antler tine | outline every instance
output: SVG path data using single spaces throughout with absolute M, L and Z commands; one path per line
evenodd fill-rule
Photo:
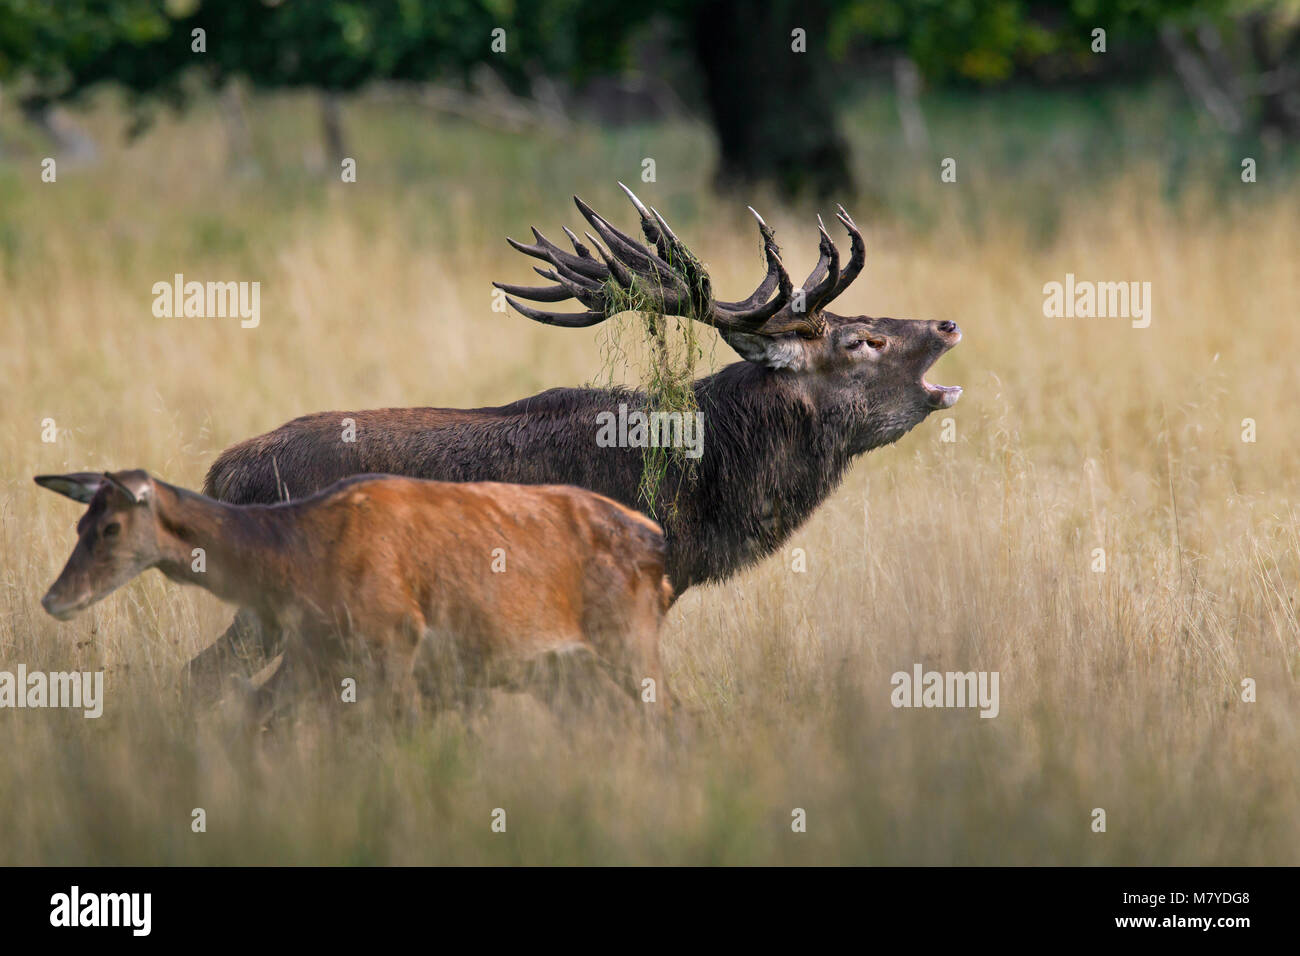
M 597 295 L 602 289 L 601 284 L 590 279 L 560 265 L 556 265 L 555 269 L 539 269 L 534 266 L 533 271 L 543 278 L 548 278 L 553 282 L 557 282 L 569 290 L 569 295 L 581 302 L 587 302 L 583 295 Z
M 655 310 L 668 314 L 685 313 L 689 290 L 683 279 L 669 264 L 616 228 L 575 196 L 580 209 L 609 247 L 608 252 L 597 237 L 587 232 L 586 237 L 605 264 L 615 281 L 624 289 L 631 288 L 639 276 L 644 290 L 654 289 L 656 294 Z M 639 211 L 646 208 L 633 197 Z M 663 242 L 663 238 L 656 227 L 655 234 Z M 654 220 L 647 220 L 653 228 Z
M 600 292 L 602 285 L 568 270 L 561 274 L 556 270 L 560 270 L 564 267 L 557 266 L 553 271 L 534 267 L 534 271 L 544 278 L 560 284 L 567 288 L 571 286 L 593 294 Z
M 537 241 L 537 245 L 549 254 L 549 261 L 559 269 L 576 273 L 586 278 L 599 282 L 605 280 L 605 272 L 600 263 L 590 256 L 576 256 L 565 251 L 549 240 L 534 227 L 530 227 Z
M 837 218 L 849 234 L 851 241 L 851 251 L 850 260 L 843 269 L 835 286 L 821 302 L 823 307 L 839 296 L 860 274 L 865 264 L 865 244 L 862 234 L 854 221 L 841 204 L 837 205 L 838 211 Z
M 535 258 L 541 259 L 557 266 L 562 264 L 592 279 L 603 280 L 606 270 L 598 261 L 589 258 L 585 259 L 564 251 L 544 237 L 534 226 L 532 231 L 537 241 L 535 245 L 527 245 L 507 236 L 507 242 L 518 251 Z
M 771 299 L 768 303 L 746 313 L 742 313 L 743 317 L 760 328 L 766 328 L 765 324 L 778 313 L 787 308 L 793 296 L 793 285 L 787 273 L 782 268 L 778 281 L 778 294 Z
M 766 306 L 749 312 L 747 322 L 738 327 L 761 335 L 775 335 L 793 331 L 806 338 L 818 338 L 826 334 L 828 325 L 820 310 L 827 300 L 828 294 L 837 287 L 841 277 L 838 251 L 818 216 L 820 259 L 801 288 L 805 293 L 803 310 L 795 311 L 790 304 L 793 293 L 792 283 L 780 262 L 772 231 L 757 213 L 751 209 L 759 223 L 769 257 L 769 275 L 755 295 L 765 290 L 770 291 L 774 272 L 781 287 L 781 293 Z
M 601 273 L 600 282 L 587 275 L 569 268 L 562 262 L 557 261 L 553 264 L 556 275 L 556 280 L 563 284 L 570 283 L 581 289 L 594 292 L 600 289 L 604 280 L 608 277 L 609 273 L 601 265 Z
M 715 303 L 719 308 L 724 310 L 751 330 L 756 330 L 788 305 L 793 295 L 793 283 L 780 258 L 779 248 L 775 241 L 774 232 L 753 207 L 747 207 L 757 222 L 763 241 L 763 248 L 768 267 L 767 274 L 755 292 L 745 300 L 738 302 Z M 777 295 L 764 303 L 775 289 Z
M 663 234 L 645 206 L 625 184 L 619 182 L 618 184 L 636 208 L 641 219 L 642 230 L 648 241 L 654 244 L 659 255 L 663 260 L 668 258 L 668 244 Z
M 667 262 L 651 251 L 612 226 L 579 198 L 575 196 L 575 203 L 608 246 L 611 255 L 657 289 L 663 301 L 660 307 L 667 314 L 677 314 L 677 310 L 690 292 L 684 277 Z
M 630 288 L 633 281 L 632 273 L 624 265 L 611 255 L 607 253 L 594 236 L 587 232 L 587 237 L 597 252 L 604 261 L 610 273 L 622 288 Z
M 566 226 L 562 226 L 562 229 L 571 242 L 575 250 L 580 257 L 586 259 L 593 259 L 587 247 L 583 245 L 571 229 Z
M 551 287 L 530 287 L 493 282 L 495 286 L 510 294 L 518 295 L 535 301 L 552 302 L 573 298 L 590 308 L 604 308 L 603 286 L 570 270 L 558 263 L 553 270 L 534 269 L 543 277 L 558 284 Z
M 650 221 L 651 217 L 647 208 L 632 191 L 632 190 L 620 181 L 617 184 L 636 208 L 643 221 Z
M 819 214 L 818 218 L 820 259 L 817 266 L 804 285 L 806 295 L 805 306 L 809 314 L 816 314 L 826 302 L 829 294 L 835 287 L 840 277 L 839 254 Z M 820 281 L 813 281 L 820 275 Z
M 570 292 L 563 285 L 558 285 L 547 287 L 532 287 L 495 282 L 491 283 L 509 295 L 513 295 L 541 302 L 556 302 L 565 300 L 572 297 Z
M 580 211 L 614 253 L 626 264 L 640 272 L 652 272 L 657 257 L 653 252 L 607 222 L 589 206 L 578 197 L 574 195 L 574 201 Z M 666 270 L 668 264 L 662 263 Z
M 601 303 L 602 285 L 557 263 L 552 270 L 534 267 L 534 271 L 543 278 L 556 283 L 558 287 L 527 287 L 493 282 L 494 285 L 506 291 L 537 301 L 559 301 L 571 297 L 593 308 Z
M 827 245 L 828 237 L 821 216 L 817 215 L 819 235 L 819 258 L 813 269 L 805 280 L 801 287 L 807 295 L 822 282 L 827 272 L 829 264 L 829 257 L 827 251 Z
M 588 311 L 581 313 L 553 313 L 532 309 L 507 296 L 507 302 L 520 313 L 533 320 L 549 325 L 572 328 L 580 328 L 587 327 L 597 324 L 606 318 L 603 312 Z
M 707 316 L 713 306 L 711 281 L 701 262 L 676 236 L 662 215 L 652 206 L 650 210 L 657 225 L 667 252 L 664 258 L 676 267 L 685 280 L 694 316 Z
M 680 246 L 683 245 L 671 228 L 667 223 L 665 218 L 653 206 L 649 208 L 658 227 L 666 237 L 669 242 Z
M 557 265 L 554 270 L 533 269 L 541 276 L 557 283 L 567 290 L 569 295 L 594 308 L 597 301 L 601 301 L 599 297 L 603 292 L 603 285 Z

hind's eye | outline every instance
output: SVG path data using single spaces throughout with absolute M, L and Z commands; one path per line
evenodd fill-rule
M 113 522 L 105 526 L 102 533 L 104 537 L 112 537 L 118 535 L 121 530 L 121 524 L 118 522 Z

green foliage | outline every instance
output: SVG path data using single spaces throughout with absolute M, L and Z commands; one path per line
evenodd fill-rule
M 1099 75 L 1136 65 L 1148 71 L 1164 62 L 1157 37 L 1161 25 L 1182 19 L 1219 16 L 1246 7 L 1279 7 L 1275 0 L 1069 0 L 1051 5 L 1021 0 L 841 0 L 832 21 L 831 51 L 841 58 L 856 50 L 899 52 L 909 56 L 932 82 L 968 81 L 983 85 L 998 83 L 1026 75 L 1055 78 Z M 1091 54 L 1092 30 L 1106 30 L 1108 59 Z M 1130 55 L 1115 56 L 1118 47 Z
M 49 100 L 110 80 L 137 93 L 176 93 L 179 73 L 198 67 L 212 81 L 240 75 L 262 87 L 309 86 L 348 91 L 372 79 L 419 80 L 465 73 L 477 64 L 489 63 L 511 82 L 522 82 L 536 70 L 581 80 L 624 67 L 631 38 L 654 15 L 669 22 L 676 40 L 700 53 L 726 54 L 695 33 L 709 25 L 705 0 L 672 0 L 658 7 L 569 0 L 245 0 L 0 0 L 0 83 L 23 78 L 31 95 Z M 933 79 L 959 78 L 988 83 L 1008 79 L 1023 65 L 1060 54 L 1087 52 L 1091 27 L 1152 43 L 1157 23 L 1190 12 L 1213 14 L 1264 2 L 1076 0 L 1048 8 L 1022 0 L 841 0 L 831 3 L 827 43 L 812 37 L 813 46 L 841 59 L 854 49 L 905 52 Z M 191 51 L 191 30 L 206 30 L 206 53 Z M 491 51 L 492 30 L 506 30 L 506 54 Z M 798 6 L 782 18 L 802 23 Z
M 1028 19 L 1024 3 L 1014 0 L 996 0 L 988 3 L 950 2 L 943 0 L 890 0 L 882 1 L 843 3 L 833 25 L 832 48 L 841 51 L 860 39 L 896 46 L 909 55 L 930 77 L 941 78 L 954 74 L 979 81 L 1003 80 L 1010 76 L 1018 59 L 1042 54 L 1052 47 L 1053 38 L 1047 29 Z
M 137 93 L 179 95 L 181 74 L 196 69 L 212 84 L 238 75 L 261 87 L 309 86 L 345 92 L 374 79 L 417 81 L 465 73 L 478 63 L 491 63 L 510 82 L 521 82 L 534 70 L 564 71 L 580 78 L 620 66 L 630 26 L 639 21 L 611 5 L 569 0 L 518 3 L 508 0 L 288 0 L 277 3 L 251 0 L 0 0 L 0 82 L 24 81 L 24 96 L 44 101 L 70 96 L 98 83 L 113 82 Z M 494 29 L 505 30 L 506 51 L 503 55 L 491 50 Z M 193 30 L 204 30 L 206 51 L 192 50 Z
M 180 52 L 169 50 L 164 43 L 174 26 L 163 5 L 152 0 L 0 0 L 0 82 L 8 84 L 21 80 L 25 85 L 24 91 L 35 98 L 47 99 L 71 93 L 93 82 L 108 78 L 131 89 L 160 89 L 172 82 L 182 61 Z

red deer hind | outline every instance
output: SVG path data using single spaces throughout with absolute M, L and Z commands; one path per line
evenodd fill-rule
M 36 483 L 89 506 L 78 524 L 78 544 L 41 603 L 51 615 L 65 620 L 154 566 L 172 580 L 199 585 L 222 599 L 253 609 L 287 638 L 284 659 L 258 694 L 259 720 L 304 686 L 338 697 L 341 677 L 356 675 L 356 663 L 373 663 L 383 686 L 397 691 L 399 707 L 418 678 L 428 696 L 455 698 L 467 687 L 518 686 L 548 658 L 570 664 L 569 677 L 602 670 L 637 701 L 652 679 L 657 703 L 667 706 L 658 654 L 658 631 L 672 593 L 664 573 L 665 543 L 659 526 L 642 515 L 595 494 L 570 487 L 443 483 L 373 475 L 350 478 L 308 498 L 275 505 L 234 506 L 186 491 L 137 470 L 36 477 Z M 203 549 L 202 567 L 195 564 L 195 549 Z M 568 691 L 594 696 L 571 684 Z
M 596 440 L 602 413 L 616 413 L 620 403 L 645 409 L 646 395 L 621 389 L 557 388 L 507 405 L 475 409 L 413 408 L 316 413 L 224 450 L 207 473 L 206 493 L 232 503 L 265 503 L 308 494 L 356 472 L 383 472 L 442 480 L 576 485 L 664 517 L 668 573 L 677 594 L 696 583 L 720 581 L 776 550 L 832 491 L 857 455 L 897 440 L 933 411 L 954 405 L 962 389 L 927 382 L 927 369 L 962 338 L 955 322 L 837 315 L 826 308 L 859 276 L 866 259 L 861 231 L 841 207 L 838 217 L 852 241 L 846 264 L 825 229 L 820 227 L 820 260 L 800 289 L 793 288 L 771 230 L 756 213 L 768 271 L 753 294 L 740 301 L 718 301 L 705 269 L 660 216 L 623 187 L 640 217 L 646 245 L 621 232 L 579 199 L 574 201 L 595 232 L 586 245 L 566 228 L 574 252 L 567 252 L 533 229 L 534 244 L 509 241 L 516 249 L 549 265 L 537 271 L 552 284 L 536 288 L 497 283 L 517 310 L 537 322 L 574 328 L 595 325 L 617 313 L 628 296 L 609 295 L 610 284 L 636 291 L 649 310 L 666 315 L 688 315 L 713 327 L 744 360 L 693 383 L 704 429 L 702 456 L 689 470 L 671 455 L 653 507 L 641 498 L 643 460 L 641 448 L 604 447 Z M 211 689 L 222 670 L 251 667 L 279 645 L 276 634 L 243 612 L 229 631 L 191 664 L 196 690 Z M 544 312 L 522 305 L 518 297 L 553 303 L 573 298 L 586 309 L 577 313 Z M 355 420 L 357 441 L 341 441 L 342 419 Z

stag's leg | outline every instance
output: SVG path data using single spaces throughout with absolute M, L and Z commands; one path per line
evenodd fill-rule
M 284 649 L 283 633 L 273 620 L 261 618 L 253 609 L 241 608 L 230 627 L 211 645 L 190 660 L 185 673 L 185 681 L 192 702 L 201 705 L 213 702 L 221 693 L 227 677 L 231 675 L 251 675 L 263 667 Z
M 298 668 L 294 665 L 294 658 L 286 654 L 280 665 L 267 681 L 255 691 L 252 701 L 252 720 L 259 726 L 264 724 L 278 714 L 282 714 L 284 710 L 301 689 L 301 675 Z
M 310 702 L 315 708 L 309 718 L 328 722 L 337 718 L 350 701 L 345 695 L 344 678 L 354 677 L 362 687 L 370 661 L 355 653 L 351 642 L 331 625 L 294 615 L 280 631 L 284 634 L 285 648 L 280 667 L 257 692 L 261 720 L 279 718 L 295 701 Z
M 242 711 L 242 723 L 246 731 L 255 734 L 285 715 L 292 703 L 299 697 L 310 682 L 310 676 L 295 651 L 283 655 L 273 673 L 259 686 L 255 686 L 243 675 L 233 675 L 229 682 L 235 692 L 234 704 L 238 711 Z

